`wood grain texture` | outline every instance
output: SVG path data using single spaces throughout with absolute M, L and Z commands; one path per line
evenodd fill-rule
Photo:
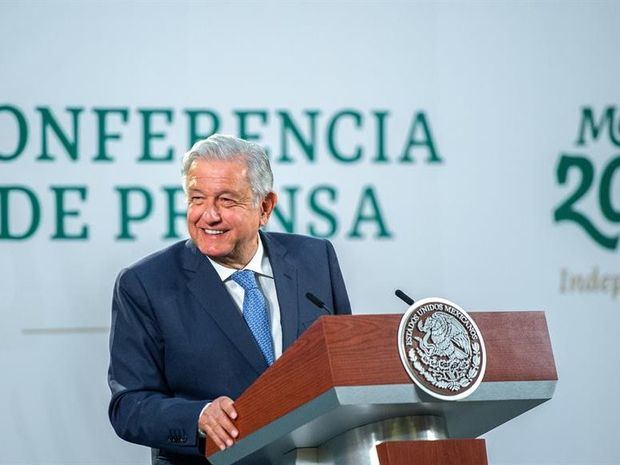
M 384 442 L 376 447 L 380 465 L 488 465 L 485 443 L 484 439 L 455 439 L 453 440 L 419 441 L 396 441 Z
M 558 378 L 545 316 L 543 312 L 479 312 L 470 314 L 478 326 L 483 336 L 487 352 L 487 368 L 483 382 L 502 381 L 524 381 L 557 380 Z
M 335 386 L 357 386 L 412 383 L 400 361 L 397 345 L 397 334 L 401 315 L 353 315 L 322 317 L 235 401 L 238 417 L 236 424 L 242 438 L 313 399 Z M 473 312 L 469 313 L 482 332 L 487 352 L 487 368 L 483 382 L 558 380 L 545 318 L 543 312 Z M 218 451 L 213 442 L 208 439 L 206 449 L 208 455 Z

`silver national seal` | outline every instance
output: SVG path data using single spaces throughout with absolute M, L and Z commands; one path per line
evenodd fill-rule
M 442 298 L 427 298 L 417 302 L 406 311 L 401 320 L 398 335 L 398 344 L 401 360 L 407 372 L 416 385 L 431 396 L 445 400 L 457 400 L 465 398 L 474 392 L 483 378 L 486 366 L 486 353 L 483 339 L 478 327 L 468 314 L 454 303 Z

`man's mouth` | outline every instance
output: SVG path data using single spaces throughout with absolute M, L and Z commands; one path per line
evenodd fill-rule
M 219 235 L 224 233 L 225 232 L 224 230 L 208 229 L 203 229 L 204 232 L 208 235 Z

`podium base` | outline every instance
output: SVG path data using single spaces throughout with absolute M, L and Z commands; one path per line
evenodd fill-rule
M 377 446 L 378 464 L 383 465 L 445 465 L 449 464 L 468 465 L 488 465 L 485 443 L 484 439 L 446 439 L 435 441 L 402 441 L 385 442 Z
M 283 465 L 377 465 L 387 463 L 391 465 L 403 463 L 426 465 L 426 462 L 413 461 L 405 462 L 400 462 L 400 457 L 408 454 L 409 449 L 406 445 L 416 443 L 434 442 L 448 437 L 445 421 L 442 417 L 425 415 L 393 418 L 355 428 L 345 432 L 331 439 L 317 448 L 296 449 L 285 456 Z M 378 455 L 379 447 L 389 445 L 383 453 L 383 459 Z M 392 447 L 391 443 L 399 446 Z

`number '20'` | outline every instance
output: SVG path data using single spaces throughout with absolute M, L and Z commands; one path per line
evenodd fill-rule
M 572 221 L 580 225 L 592 239 L 605 248 L 615 250 L 618 244 L 619 237 L 606 235 L 597 228 L 585 215 L 574 208 L 576 202 L 580 200 L 591 188 L 594 180 L 594 166 L 589 159 L 581 156 L 564 154 L 560 159 L 556 172 L 558 182 L 562 185 L 567 182 L 569 170 L 579 172 L 581 177 L 576 190 L 560 205 L 556 209 L 554 213 L 554 221 Z M 620 210 L 616 208 L 611 197 L 614 176 L 620 167 L 620 155 L 610 161 L 603 171 L 600 181 L 598 194 L 601 211 L 604 217 L 613 223 L 620 223 Z

